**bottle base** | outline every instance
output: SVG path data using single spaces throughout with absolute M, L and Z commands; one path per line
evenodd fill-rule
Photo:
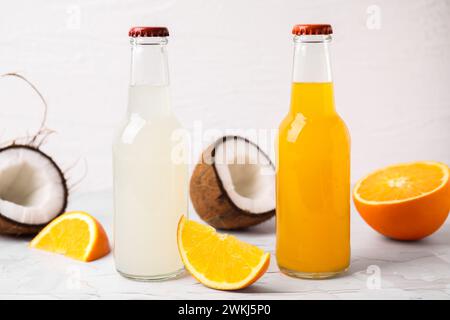
M 147 282 L 155 282 L 168 280 L 176 278 L 184 274 L 185 269 L 183 268 L 174 272 L 163 274 L 147 276 L 138 275 L 134 275 L 122 272 L 123 271 L 117 270 L 119 274 L 125 278 L 136 281 Z
M 345 273 L 348 270 L 349 266 L 341 270 L 329 272 L 306 272 L 296 271 L 284 268 L 284 267 L 279 266 L 280 271 L 284 274 L 291 277 L 303 279 L 313 279 L 311 280 L 318 279 L 316 280 L 332 278 L 340 275 Z

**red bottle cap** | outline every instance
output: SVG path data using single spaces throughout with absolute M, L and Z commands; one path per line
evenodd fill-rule
M 131 37 L 165 37 L 169 36 L 169 32 L 167 28 L 165 27 L 132 27 L 129 31 L 128 35 Z
M 292 34 L 297 35 L 328 35 L 333 33 L 331 25 L 327 24 L 299 24 L 294 26 L 292 30 Z

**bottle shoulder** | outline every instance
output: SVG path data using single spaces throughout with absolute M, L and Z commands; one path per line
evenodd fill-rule
M 305 124 L 312 125 L 326 124 L 331 125 L 337 125 L 347 127 L 345 122 L 341 116 L 337 112 L 329 113 L 322 115 L 316 115 L 312 116 L 305 114 L 301 112 L 294 112 L 290 111 L 282 120 L 279 125 L 279 129 L 281 129 L 291 125 L 292 123 L 301 121 Z
M 157 115 L 150 117 L 145 117 L 138 113 L 128 113 L 126 117 L 122 120 L 116 129 L 113 140 L 115 144 L 119 143 L 130 144 L 137 140 L 144 139 L 150 141 L 155 138 L 160 139 L 170 139 L 173 134 L 177 132 L 177 130 L 184 130 L 184 129 L 177 117 L 172 112 L 161 115 Z
M 311 139 L 315 140 L 326 139 L 334 139 L 334 137 L 340 137 L 346 140 L 350 139 L 349 131 L 342 117 L 337 113 L 329 114 L 322 116 L 309 117 L 299 112 L 289 112 L 279 125 L 279 139 L 293 142 L 299 139 Z

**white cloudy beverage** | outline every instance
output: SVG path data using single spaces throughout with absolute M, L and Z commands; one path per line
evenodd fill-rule
M 180 140 L 175 139 L 177 131 L 181 126 L 171 110 L 170 103 L 168 70 L 166 49 L 168 32 L 166 28 L 147 27 L 130 29 L 132 53 L 131 81 L 127 114 L 116 135 L 113 147 L 114 177 L 114 256 L 116 268 L 121 274 L 127 277 L 140 280 L 159 280 L 174 277 L 183 271 L 183 265 L 178 253 L 176 237 L 177 224 L 181 215 L 187 214 L 187 190 L 188 168 L 182 156 L 184 146 Z

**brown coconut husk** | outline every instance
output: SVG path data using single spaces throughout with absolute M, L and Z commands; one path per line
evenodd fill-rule
M 15 77 L 24 81 L 34 90 L 41 100 L 44 106 L 42 119 L 38 131 L 33 136 L 16 138 L 11 141 L 3 143 L 3 147 L 0 147 L 0 154 L 13 148 L 19 149 L 20 148 L 29 150 L 40 154 L 40 156 L 45 157 L 52 164 L 59 174 L 64 192 L 64 200 L 62 205 L 55 218 L 60 215 L 65 211 L 68 202 L 69 190 L 66 177 L 61 169 L 52 158 L 40 149 L 41 145 L 45 142 L 46 138 L 54 131 L 45 127 L 48 107 L 46 101 L 38 89 L 31 82 L 21 75 L 14 73 L 7 73 L 0 76 L 3 77 Z M 34 225 L 21 223 L 13 220 L 5 216 L 0 211 L 0 234 L 7 235 L 21 236 L 26 235 L 32 235 L 37 234 L 40 230 L 44 228 L 49 221 L 45 224 Z
M 275 210 L 257 214 L 248 212 L 239 208 L 231 201 L 222 184 L 216 170 L 214 162 L 214 156 L 216 147 L 228 139 L 241 139 L 256 146 L 261 153 L 266 154 L 257 146 L 252 142 L 247 139 L 236 136 L 226 136 L 219 139 L 204 151 L 199 162 L 196 166 L 191 177 L 190 184 L 190 197 L 193 205 L 198 215 L 207 223 L 216 228 L 230 230 L 247 228 L 258 224 L 271 218 L 275 215 Z

